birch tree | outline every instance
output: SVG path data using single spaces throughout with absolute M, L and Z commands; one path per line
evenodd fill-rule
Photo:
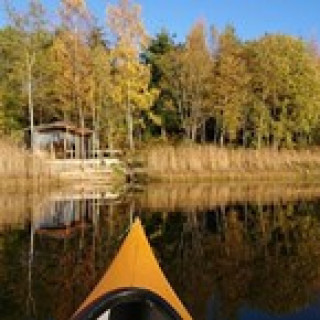
M 186 47 L 183 63 L 183 75 L 184 81 L 183 86 L 185 87 L 187 98 L 187 103 L 184 107 L 188 120 L 185 128 L 190 139 L 195 142 L 197 138 L 199 129 L 202 129 L 202 141 L 205 141 L 205 123 L 209 113 L 209 108 L 211 104 L 211 94 L 213 82 L 213 61 L 207 43 L 206 38 L 205 25 L 203 21 L 199 21 L 192 28 L 187 38 Z
M 232 142 L 236 140 L 240 128 L 243 127 L 244 113 L 248 98 L 248 92 L 249 74 L 247 71 L 246 61 L 244 57 L 243 48 L 235 34 L 235 30 L 230 26 L 225 29 L 223 33 L 219 34 L 214 73 L 215 78 L 214 89 L 214 106 L 217 123 L 219 124 L 220 130 L 220 144 L 223 145 L 226 137 Z
M 171 113 L 169 113 L 173 118 L 177 113 L 179 119 L 180 125 L 185 137 L 195 142 L 200 137 L 203 142 L 205 139 L 205 122 L 210 113 L 211 98 L 211 94 L 213 82 L 213 60 L 207 44 L 206 37 L 205 25 L 203 21 L 198 21 L 192 28 L 189 34 L 185 45 L 172 46 L 163 54 L 157 60 L 157 71 L 160 75 L 159 84 L 161 90 L 162 102 L 163 106 Z M 176 110 L 176 114 L 172 111 Z
M 21 87 L 21 83 L 24 83 L 25 77 L 22 66 L 25 66 L 25 59 L 22 60 L 21 52 L 19 51 L 20 45 L 22 42 L 22 36 L 21 32 L 12 26 L 4 27 L 0 32 L 0 92 L 2 121 L 3 131 L 9 135 L 13 130 L 21 129 L 24 127 L 29 125 L 29 115 L 25 118 L 26 110 L 28 115 L 27 103 L 24 92 Z
M 115 131 L 116 127 L 115 122 L 117 115 L 111 103 L 110 94 L 112 89 L 111 78 L 111 58 L 110 51 L 101 29 L 97 28 L 92 30 L 89 39 L 91 60 L 92 64 L 93 78 L 91 102 L 91 112 L 92 126 L 94 129 L 97 150 L 100 146 L 100 137 L 104 143 L 107 140 L 108 147 L 113 148 Z
M 85 126 L 86 114 L 90 108 L 90 98 L 92 95 L 92 64 L 88 42 L 88 37 L 91 27 L 92 18 L 84 0 L 61 0 L 60 8 L 59 12 L 62 24 L 61 29 L 58 35 L 58 38 L 60 53 L 56 56 L 61 58 L 60 63 L 63 69 L 59 69 L 64 74 L 62 78 L 68 90 L 64 90 L 66 96 L 62 98 L 65 99 L 65 105 L 71 106 L 68 113 L 69 118 L 74 119 L 78 119 L 79 125 L 83 130 Z M 81 135 L 81 158 L 85 156 L 84 152 L 85 148 L 83 135 Z
M 141 20 L 141 8 L 137 5 L 132 5 L 129 0 L 120 0 L 118 4 L 108 6 L 107 11 L 107 25 L 114 40 L 114 46 L 111 52 L 112 59 L 113 75 L 112 81 L 113 85 L 112 94 L 112 99 L 113 103 L 119 110 L 119 112 L 126 114 L 125 119 L 127 130 L 127 137 L 129 148 L 134 150 L 134 135 L 135 129 L 143 128 L 144 124 L 142 115 L 144 114 L 152 118 L 151 107 L 157 95 L 157 90 L 153 89 L 149 89 L 150 75 L 150 66 L 141 63 L 140 56 L 143 49 L 147 47 L 148 41 L 148 37 Z
M 61 4 L 59 12 L 60 14 L 62 24 L 62 28 L 58 34 L 57 44 L 60 51 L 61 62 L 66 71 L 65 73 L 66 77 L 65 80 L 68 84 L 69 90 L 71 94 L 71 104 L 72 106 L 70 116 L 79 118 L 79 123 L 82 128 L 85 126 L 85 113 L 89 106 L 89 93 L 91 89 L 92 63 L 90 59 L 90 49 L 88 45 L 88 36 L 90 31 L 91 21 L 91 16 L 84 0 L 61 0 Z
M 8 1 L 5 1 L 7 12 L 13 25 L 21 34 L 20 43 L 17 43 L 21 55 L 22 79 L 24 88 L 27 93 L 27 101 L 29 118 L 31 141 L 31 150 L 33 150 L 34 138 L 34 95 L 36 79 L 36 70 L 39 66 L 40 56 L 47 38 L 47 22 L 45 16 L 45 10 L 40 0 L 29 0 L 28 4 L 28 8 L 26 12 L 19 12 L 14 9 Z

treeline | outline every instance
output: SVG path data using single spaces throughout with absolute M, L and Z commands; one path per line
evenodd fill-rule
M 320 88 L 320 60 L 315 46 L 305 42 L 301 39 L 286 35 L 266 35 L 256 41 L 242 42 L 237 36 L 233 27 L 227 26 L 221 34 L 212 28 L 211 47 L 207 43 L 206 29 L 204 22 L 198 22 L 190 31 L 185 44 L 176 46 L 166 32 L 161 33 L 152 41 L 147 54 L 152 66 L 152 85 L 161 91 L 154 107 L 157 113 L 161 115 L 163 135 L 180 132 L 181 136 L 196 141 L 213 141 L 221 145 L 227 144 L 260 147 L 265 146 L 288 147 L 313 144 L 319 142 Z
M 151 40 L 141 22 L 140 7 L 127 0 L 121 0 L 115 5 L 107 6 L 106 26 L 100 27 L 86 5 L 85 1 L 61 0 L 57 16 L 49 19 L 40 0 L 29 0 L 28 9 L 24 12 L 14 9 L 7 0 L 7 12 L 11 22 L 0 30 L 0 130 L 5 134 L 21 133 L 24 128 L 47 122 L 63 120 L 94 129 L 97 146 L 134 148 L 137 143 L 159 138 L 169 141 L 191 140 L 195 142 L 210 142 L 222 145 L 239 145 L 259 148 L 263 146 L 288 147 L 316 145 L 320 139 L 320 61 L 316 45 L 292 36 L 278 34 L 266 35 L 257 40 L 245 42 L 238 38 L 233 27 L 228 26 L 221 32 L 211 28 L 209 33 L 204 22 L 200 21 L 193 26 L 184 43 L 177 43 L 168 31 L 162 31 Z

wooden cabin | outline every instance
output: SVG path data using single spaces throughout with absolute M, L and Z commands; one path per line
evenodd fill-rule
M 44 124 L 34 127 L 33 147 L 35 152 L 39 154 L 49 155 L 53 159 L 84 159 L 89 158 L 92 149 L 93 137 L 93 131 L 87 128 L 80 128 L 63 121 L 59 121 L 48 124 Z M 25 140 L 28 147 L 31 147 L 31 137 L 30 128 L 26 130 Z

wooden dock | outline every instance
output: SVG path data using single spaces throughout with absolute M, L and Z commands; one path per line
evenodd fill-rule
M 109 180 L 111 177 L 116 175 L 125 177 L 127 172 L 125 164 L 120 160 L 116 158 L 97 158 L 93 159 L 55 159 L 45 160 L 50 169 L 53 174 L 59 174 L 63 178 L 67 179 L 86 180 L 100 180 L 102 181 Z

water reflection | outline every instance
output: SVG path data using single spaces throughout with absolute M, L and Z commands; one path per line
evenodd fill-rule
M 306 306 L 313 298 L 313 294 L 318 290 L 320 248 L 319 243 L 320 233 L 318 217 L 314 215 L 305 215 L 298 206 L 288 204 L 283 206 L 275 205 L 262 207 L 249 205 L 245 208 L 236 208 L 232 206 L 226 206 L 206 213 L 186 214 L 181 225 L 179 237 L 172 237 L 169 226 L 164 228 L 164 233 L 161 240 L 167 236 L 171 238 L 170 245 L 165 247 L 158 243 L 158 251 L 165 261 L 164 267 L 170 276 L 174 286 L 187 303 L 197 319 L 204 318 L 204 303 L 212 294 L 219 302 L 219 306 L 214 315 L 213 319 L 238 319 L 237 314 L 243 305 L 248 305 L 252 308 L 275 314 L 287 314 Z M 318 211 L 319 203 L 308 206 L 314 212 Z
M 23 195 L 19 197 L 0 199 L 0 211 L 7 213 L 0 223 L 0 319 L 68 319 L 104 272 L 115 254 L 134 214 L 140 215 L 146 228 L 150 240 L 161 265 L 178 294 L 196 319 L 279 320 L 319 319 L 320 259 L 320 187 L 307 185 L 285 186 L 268 185 L 264 188 L 251 185 L 217 185 L 151 186 L 139 194 L 123 194 L 104 188 L 77 191 L 68 193 L 64 191 L 47 195 Z
M 229 203 L 238 203 L 242 204 L 247 202 L 265 204 L 277 202 L 285 202 L 312 199 L 320 196 L 320 184 L 315 184 L 303 183 L 297 184 L 275 183 L 224 183 L 214 184 L 210 183 L 176 184 L 156 184 L 148 186 L 141 195 L 139 199 L 140 206 L 152 211 L 182 211 L 199 210 L 203 211 L 207 210 L 218 205 L 223 205 Z
M 79 192 L 68 194 L 62 192 L 51 194 L 44 198 L 38 197 L 25 210 L 25 217 L 19 210 L 23 208 L 19 203 L 28 203 L 28 199 L 36 197 L 24 194 L 15 207 L 13 199 L 6 202 L 6 214 L 12 216 L 11 224 L 9 217 L 4 220 L 1 229 L 0 273 L 0 319 L 68 319 L 100 277 L 116 250 L 120 241 L 119 237 L 124 234 L 125 229 L 128 225 L 127 208 L 127 203 L 121 200 L 120 195 L 106 190 L 97 190 L 88 193 L 85 189 Z

